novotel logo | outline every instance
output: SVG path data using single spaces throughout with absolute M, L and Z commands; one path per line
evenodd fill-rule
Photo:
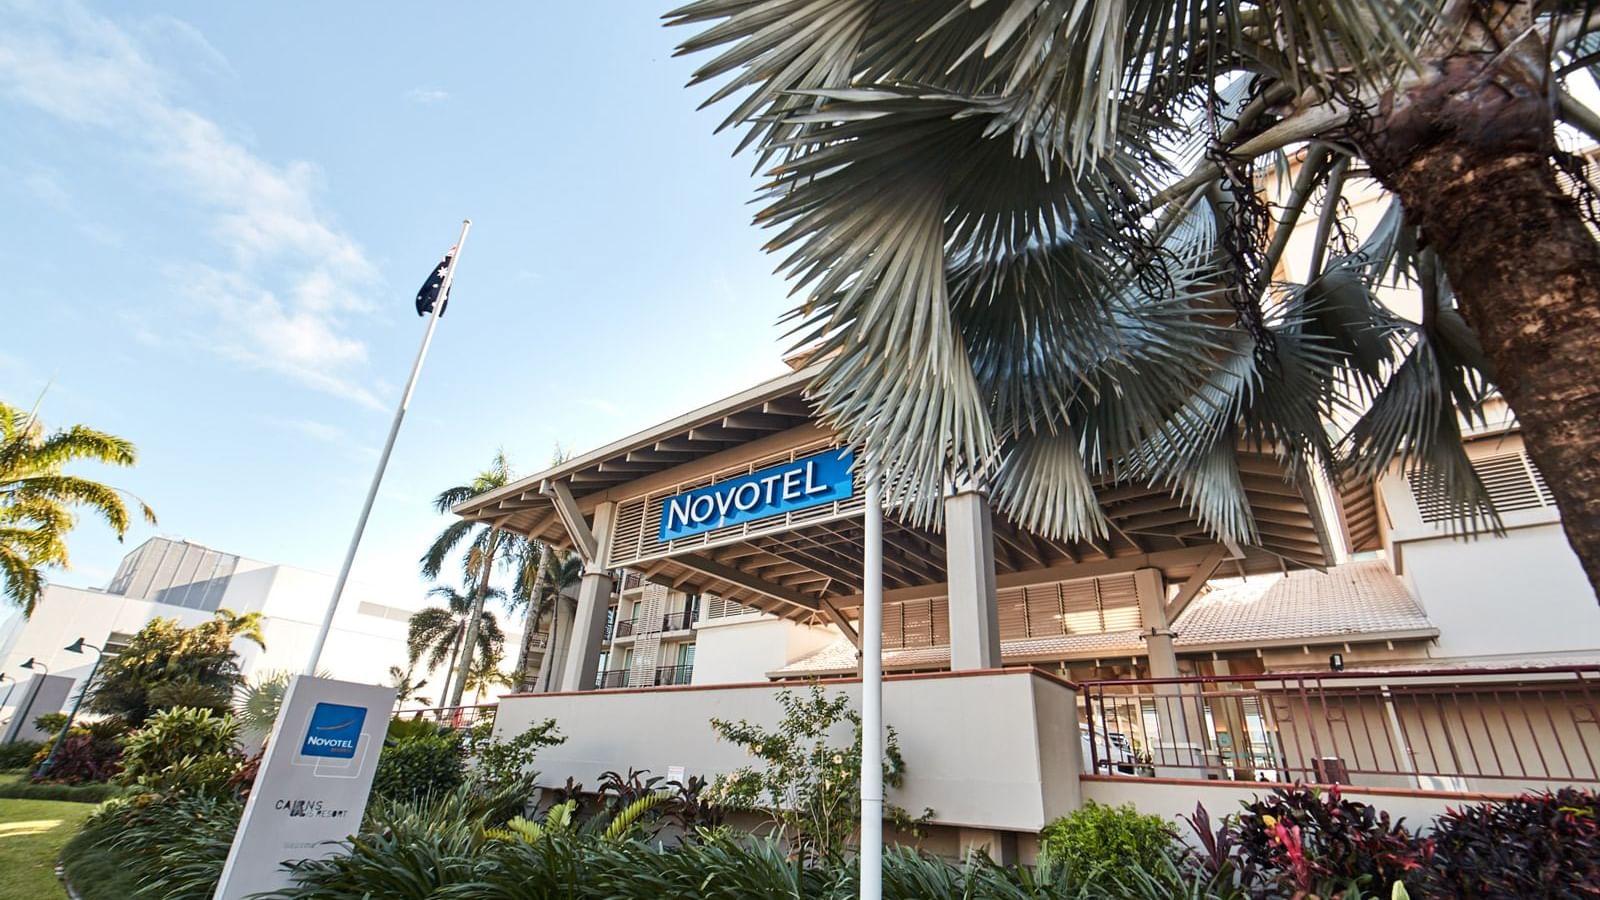
M 853 457 L 848 448 L 829 450 L 663 499 L 658 538 L 664 542 L 716 529 L 850 498 L 855 490 L 851 472 Z
M 314 708 L 301 750 L 301 755 L 343 759 L 354 758 L 367 711 L 366 708 L 323 702 L 319 702 Z

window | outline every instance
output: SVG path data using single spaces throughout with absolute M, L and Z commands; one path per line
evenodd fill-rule
M 1484 484 L 1497 511 L 1503 514 L 1511 511 L 1554 507 L 1554 501 L 1542 475 L 1523 450 L 1473 459 L 1472 467 Z M 1451 518 L 1452 509 L 1435 480 L 1413 473 L 1407 480 L 1422 521 L 1431 524 L 1446 522 Z
M 692 667 L 694 661 L 695 649 L 695 644 L 692 642 L 680 645 L 678 651 L 678 665 L 685 667 Z

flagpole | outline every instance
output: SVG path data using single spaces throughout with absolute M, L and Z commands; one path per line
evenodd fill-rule
M 410 402 L 436 327 L 448 297 L 455 269 L 458 264 L 471 224 L 470 218 L 462 222 L 461 232 L 445 272 L 414 363 L 395 414 L 362 508 L 304 672 L 308 676 L 315 675 L 337 609 L 404 417 Z

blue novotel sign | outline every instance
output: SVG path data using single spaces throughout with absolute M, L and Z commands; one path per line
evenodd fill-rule
M 367 711 L 365 708 L 325 702 L 318 702 L 314 708 L 301 749 L 301 755 L 340 759 L 354 758 Z
M 658 538 L 664 542 L 716 529 L 847 499 L 853 495 L 852 452 L 846 449 L 832 449 L 663 499 Z

